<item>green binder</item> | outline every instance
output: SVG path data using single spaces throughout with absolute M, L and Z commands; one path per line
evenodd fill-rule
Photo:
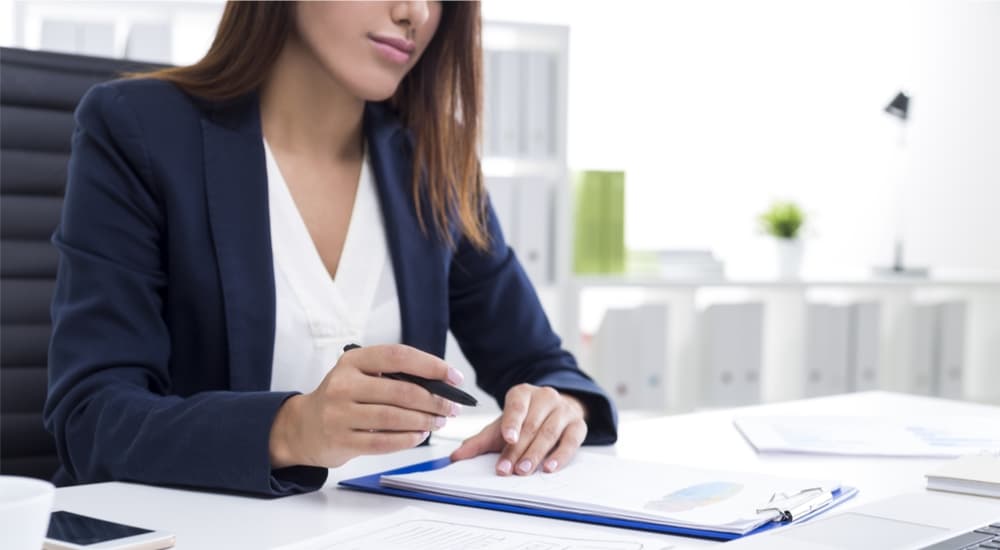
M 576 200 L 574 254 L 574 273 L 582 274 L 620 273 L 624 271 L 625 263 L 624 222 L 624 200 L 625 178 L 624 172 L 603 171 L 586 171 L 576 174 Z

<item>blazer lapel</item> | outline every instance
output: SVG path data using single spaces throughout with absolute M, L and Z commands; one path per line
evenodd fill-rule
M 420 228 L 412 198 L 412 163 L 410 137 L 384 105 L 368 103 L 365 112 L 365 133 L 368 141 L 370 158 L 377 186 L 399 299 L 403 343 L 442 357 L 445 350 L 445 337 L 447 329 L 447 274 L 443 255 L 445 247 L 437 238 L 432 227 L 425 236 Z M 424 216 L 425 221 L 431 221 L 428 211 Z
M 270 389 L 275 325 L 275 300 L 266 171 L 257 95 L 252 93 L 235 101 L 217 105 L 202 121 L 207 203 L 214 248 L 218 265 L 225 312 L 231 389 L 235 391 L 261 391 Z

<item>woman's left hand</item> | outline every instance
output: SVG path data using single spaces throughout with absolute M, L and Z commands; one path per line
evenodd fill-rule
M 506 395 L 503 413 L 500 417 L 474 436 L 466 440 L 450 455 L 453 461 L 468 459 L 485 453 L 500 451 L 501 455 L 496 465 L 496 474 L 504 476 L 512 474 L 529 475 L 541 466 L 545 472 L 554 472 L 569 462 L 583 442 L 587 433 L 585 408 L 577 398 L 561 393 L 550 387 L 540 387 L 529 384 L 520 384 L 510 389 Z

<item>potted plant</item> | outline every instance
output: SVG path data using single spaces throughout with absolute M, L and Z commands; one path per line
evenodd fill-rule
M 782 278 L 797 278 L 800 273 L 804 251 L 800 233 L 805 221 L 805 215 L 800 207 L 792 201 L 775 201 L 766 211 L 759 216 L 760 225 L 764 231 L 775 238 L 778 266 L 778 275 Z

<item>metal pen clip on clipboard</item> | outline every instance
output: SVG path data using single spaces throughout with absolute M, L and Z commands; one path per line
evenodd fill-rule
M 833 502 L 833 494 L 821 487 L 806 488 L 791 495 L 781 492 L 773 494 L 766 506 L 758 508 L 756 513 L 774 512 L 777 516 L 776 521 L 793 521 L 801 518 L 816 510 L 824 507 Z

